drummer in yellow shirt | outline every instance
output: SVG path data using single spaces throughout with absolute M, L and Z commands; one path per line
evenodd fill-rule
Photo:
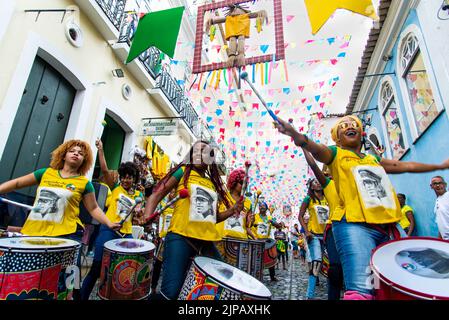
M 181 190 L 188 189 L 189 197 L 179 199 L 175 204 L 173 215 L 165 240 L 162 273 L 162 281 L 160 295 L 153 296 L 154 299 L 163 298 L 170 300 L 177 299 L 193 257 L 197 255 L 205 255 L 218 259 L 222 259 L 213 242 L 221 240 L 221 236 L 216 227 L 216 223 L 223 221 L 233 215 L 239 215 L 243 208 L 243 199 L 239 199 L 233 206 L 229 202 L 224 185 L 220 177 L 215 157 L 215 150 L 205 141 L 197 141 L 191 148 L 187 157 L 160 181 L 146 203 L 144 220 L 148 220 L 155 210 L 157 205 L 171 190 L 176 189 L 177 196 Z M 223 202 L 227 208 L 224 212 L 219 210 L 219 202 Z
M 139 172 L 137 166 L 132 162 L 126 162 L 121 164 L 118 170 L 119 178 L 119 183 L 115 183 L 112 171 L 108 169 L 104 155 L 103 146 L 100 139 L 95 142 L 99 152 L 99 159 L 101 171 L 108 186 L 112 185 L 112 191 L 108 205 L 108 209 L 106 213 L 106 217 L 113 222 L 118 223 L 127 216 L 128 213 L 135 204 L 135 199 L 138 197 L 143 198 L 141 192 L 136 189 L 139 177 Z M 88 300 L 98 278 L 101 272 L 101 265 L 105 243 L 111 240 L 121 238 L 117 233 L 103 226 L 101 226 L 95 242 L 95 249 L 94 256 L 91 268 L 84 280 L 81 290 L 81 300 Z M 132 238 L 132 217 L 128 216 L 120 230 L 124 238 Z
M 249 239 L 247 237 L 256 238 L 249 226 L 250 218 L 252 214 L 252 206 L 251 201 L 247 198 L 244 199 L 244 208 L 239 216 L 232 216 L 224 221 L 217 224 L 217 229 L 223 237 L 227 237 L 239 239 Z M 232 205 L 240 199 L 245 175 L 245 170 L 241 169 L 236 169 L 230 173 L 227 182 L 227 187 L 229 191 L 228 196 L 229 201 Z
M 336 244 L 342 264 L 346 290 L 344 299 L 351 300 L 367 300 L 374 299 L 374 289 L 371 284 L 370 258 L 372 250 L 381 244 L 391 239 L 393 235 L 398 236 L 397 223 L 401 217 L 400 207 L 395 192 L 386 173 L 421 172 L 449 169 L 449 159 L 438 165 L 392 160 L 361 153 L 362 145 L 363 124 L 358 117 L 350 115 L 339 119 L 331 131 L 332 139 L 341 147 L 333 146 L 329 147 L 309 140 L 307 136 L 296 131 L 292 125 L 281 119 L 274 123 L 275 127 L 282 133 L 292 137 L 295 144 L 310 152 L 314 158 L 328 166 L 334 179 L 336 188 L 345 209 L 332 216 L 332 226 Z
M 400 203 L 401 207 L 401 215 L 402 213 L 401 219 L 399 222 L 400 225 L 404 230 L 407 234 L 407 236 L 411 236 L 413 233 L 415 226 L 414 211 L 410 206 L 406 205 L 406 197 L 403 193 L 398 193 L 397 195 L 399 203 Z
M 56 148 L 52 153 L 50 167 L 41 169 L 29 174 L 6 182 L 0 185 L 0 194 L 38 184 L 34 205 L 21 231 L 23 235 L 33 236 L 63 237 L 81 242 L 84 227 L 79 217 L 80 204 L 81 200 L 93 218 L 109 229 L 119 229 L 119 224 L 111 222 L 99 207 L 96 201 L 94 189 L 92 184 L 85 175 L 94 163 L 90 146 L 87 142 L 79 140 L 69 140 Z M 76 290 L 73 297 L 78 298 Z M 78 259 L 78 265 L 80 265 L 80 259 Z

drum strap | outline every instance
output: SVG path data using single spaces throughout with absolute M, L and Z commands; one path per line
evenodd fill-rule
M 327 234 L 329 231 L 330 229 L 331 231 L 332 226 L 331 224 L 327 224 L 324 231 L 323 236 L 323 242 L 326 243 L 326 240 Z

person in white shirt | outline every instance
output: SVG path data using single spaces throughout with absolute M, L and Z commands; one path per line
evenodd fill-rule
M 437 197 L 434 209 L 435 214 L 436 218 L 436 222 L 438 226 L 440 239 L 449 240 L 449 192 L 447 192 L 447 184 L 442 176 L 436 176 L 431 179 L 430 187 L 434 190 Z

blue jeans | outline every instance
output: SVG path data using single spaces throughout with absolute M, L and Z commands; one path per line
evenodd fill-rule
M 340 300 L 340 295 L 343 288 L 343 277 L 341 264 L 340 260 L 335 243 L 334 236 L 331 228 L 327 231 L 325 244 L 328 256 L 329 261 L 328 280 L 327 278 L 328 288 L 328 300 Z
M 309 250 L 310 254 L 310 259 L 312 263 L 312 268 L 314 263 L 323 261 L 322 260 L 322 256 L 323 236 L 321 235 L 313 235 L 313 237 L 308 243 Z M 309 278 L 307 292 L 307 298 L 311 299 L 314 298 L 315 293 L 315 289 L 317 280 L 317 276 L 314 275 L 312 270 L 309 273 Z
M 176 300 L 184 282 L 187 273 L 190 267 L 193 258 L 198 255 L 204 256 L 208 256 L 215 259 L 222 260 L 222 258 L 215 246 L 213 242 L 189 238 L 183 236 L 175 233 L 169 232 L 165 238 L 164 249 L 164 257 L 162 271 L 161 295 L 166 299 L 171 300 Z
M 94 287 L 97 280 L 100 276 L 101 272 L 101 265 L 103 254 L 104 248 L 104 244 L 108 241 L 120 238 L 113 230 L 101 224 L 98 236 L 95 242 L 95 251 L 92 265 L 90 270 L 88 274 L 84 279 L 83 284 L 81 288 L 81 300 L 88 300 Z M 128 234 L 123 237 L 126 238 L 132 238 L 132 234 Z
M 374 249 L 381 244 L 390 240 L 389 236 L 371 227 L 365 223 L 348 223 L 344 217 L 341 221 L 333 221 L 332 228 L 339 257 L 342 265 L 345 285 L 347 291 L 356 291 L 360 293 L 374 295 L 373 279 L 370 264 L 370 260 Z M 400 230 L 401 236 L 405 236 L 403 230 Z

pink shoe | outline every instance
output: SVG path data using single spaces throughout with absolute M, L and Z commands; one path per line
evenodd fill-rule
M 369 294 L 362 293 L 355 291 L 346 291 L 344 295 L 343 300 L 374 300 L 374 296 Z

